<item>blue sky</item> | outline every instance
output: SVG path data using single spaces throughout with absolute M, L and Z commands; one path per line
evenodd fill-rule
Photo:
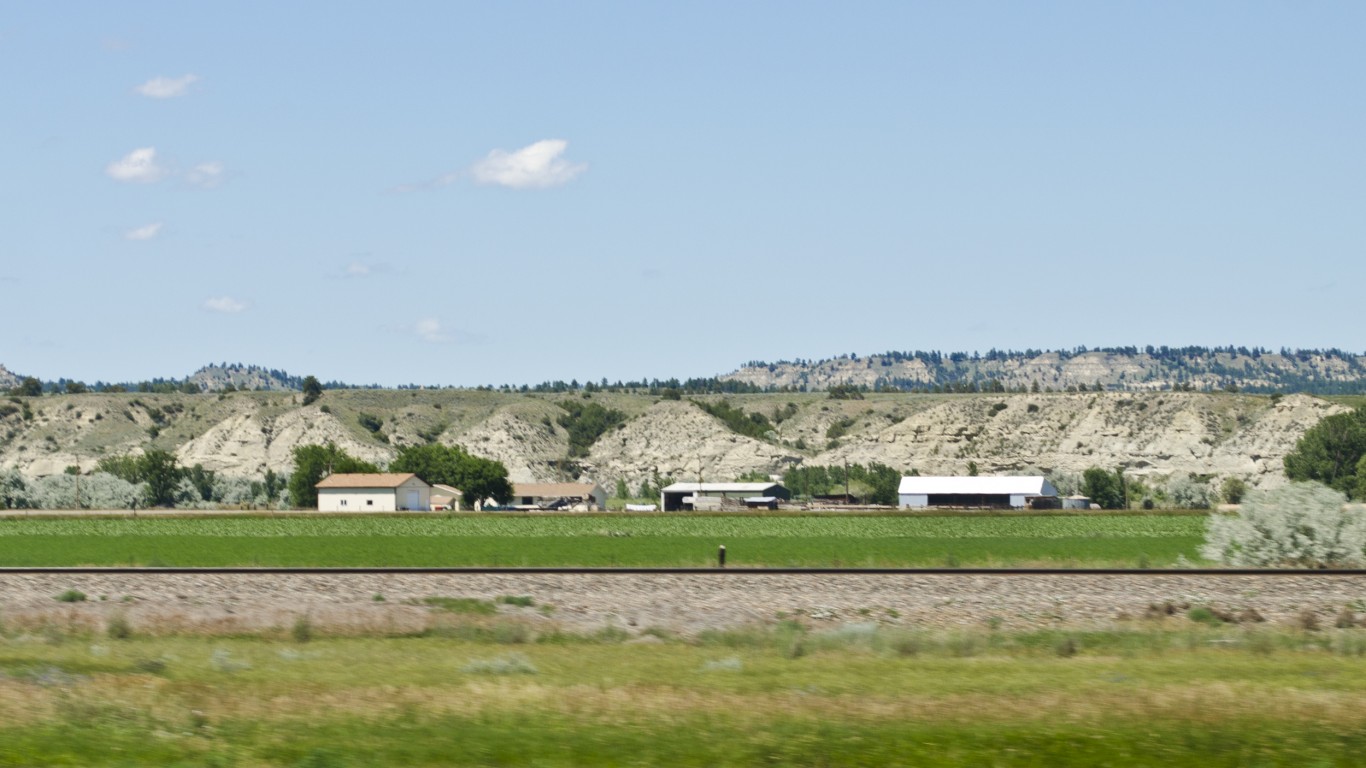
M 0 17 L 0 285 L 8 316 L 0 330 L 0 363 L 19 373 L 97 381 L 185 375 L 208 361 L 238 361 L 353 382 L 467 385 L 719 374 L 750 360 L 903 350 L 1196 344 L 1366 348 L 1359 289 L 1366 281 L 1365 5 L 1357 3 L 424 3 L 357 4 L 8 3 Z

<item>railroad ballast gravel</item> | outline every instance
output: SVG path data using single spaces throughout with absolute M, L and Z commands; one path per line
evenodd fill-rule
M 237 633 L 287 628 L 303 616 L 319 631 L 396 633 L 422 630 L 439 610 L 422 603 L 427 597 L 466 598 L 493 601 L 506 596 L 531 597 L 532 606 L 498 604 L 499 613 L 576 632 L 616 627 L 634 634 L 653 627 L 689 636 L 708 629 L 735 628 L 792 618 L 819 625 L 874 621 L 906 627 L 947 628 L 989 625 L 1010 629 L 1053 627 L 1109 627 L 1164 611 L 1178 615 L 1198 605 L 1260 617 L 1273 626 L 1302 624 L 1308 611 L 1329 627 L 1344 609 L 1366 615 L 1366 576 L 1325 574 L 1301 576 L 920 574 L 916 575 L 718 574 L 690 575 L 592 574 L 401 574 L 6 574 L 0 575 L 0 622 L 17 627 L 54 626 L 97 629 L 116 614 L 146 632 Z M 57 597 L 75 591 L 86 599 L 65 603 Z

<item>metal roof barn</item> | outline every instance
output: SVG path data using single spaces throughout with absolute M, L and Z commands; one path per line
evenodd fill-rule
M 720 506 L 722 500 L 733 499 L 739 501 L 749 497 L 772 497 L 785 500 L 791 497 L 790 491 L 780 484 L 771 482 L 748 482 L 714 483 L 678 482 L 661 489 L 661 508 L 665 511 L 688 510 L 698 508 L 698 498 L 715 499 L 715 506 Z
M 901 479 L 898 491 L 900 508 L 944 507 L 973 508 L 1025 508 L 1033 497 L 1057 497 L 1058 490 L 1042 476 L 909 476 Z

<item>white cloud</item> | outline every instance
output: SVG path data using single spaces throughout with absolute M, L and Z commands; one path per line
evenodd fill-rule
M 561 157 L 567 147 L 567 141 L 558 139 L 547 139 L 512 152 L 496 149 L 470 169 L 475 180 L 484 184 L 493 184 L 513 188 L 544 188 L 565 184 L 588 168 L 586 163 L 571 163 Z
M 124 235 L 125 239 L 136 241 L 141 241 L 150 240 L 156 237 L 159 233 L 163 226 L 163 222 L 156 222 L 145 226 L 132 229 L 125 232 Z
M 167 99 L 181 96 L 186 93 L 190 85 L 199 80 L 195 74 L 187 74 L 177 78 L 156 77 L 138 86 L 135 90 L 145 97 L 157 99 Z
M 244 311 L 247 307 L 246 303 L 228 296 L 208 298 L 202 306 L 205 310 L 227 314 L 235 314 Z
M 414 329 L 419 338 L 424 341 L 430 343 L 446 343 L 450 338 L 443 332 L 441 324 L 436 318 L 425 318 L 417 322 Z
M 213 188 L 222 183 L 224 170 L 223 163 L 216 161 L 209 161 L 193 166 L 185 175 L 185 180 L 193 185 L 205 188 Z
M 426 181 L 402 184 L 394 187 L 389 190 L 396 193 L 407 193 L 447 186 L 456 181 L 464 175 L 462 171 L 454 171 L 440 176 Z
M 358 261 L 354 261 L 347 266 L 344 272 L 344 276 L 349 277 L 363 277 L 371 274 L 372 268 L 368 265 Z
M 150 183 L 158 181 L 166 175 L 166 170 L 156 163 L 156 151 L 154 147 L 137 148 L 124 157 L 106 166 L 106 174 L 112 178 L 119 181 L 143 183 Z

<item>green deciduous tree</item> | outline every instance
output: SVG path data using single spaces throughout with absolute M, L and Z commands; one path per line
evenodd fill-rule
M 21 381 L 20 385 L 13 390 L 14 394 L 22 396 L 36 397 L 43 395 L 43 389 L 41 381 L 34 377 L 26 377 Z
M 1318 481 L 1344 493 L 1352 494 L 1355 498 L 1366 498 L 1358 495 L 1358 468 L 1366 454 L 1366 406 L 1351 412 L 1328 416 L 1306 431 L 1284 460 L 1287 477 L 1295 481 Z
M 302 403 L 306 406 L 311 404 L 320 398 L 324 392 L 318 379 L 312 375 L 304 376 L 302 383 L 303 399 Z
M 146 451 L 139 459 L 142 481 L 147 484 L 146 493 L 147 504 L 154 506 L 174 506 L 177 487 L 182 475 L 175 455 L 165 450 L 152 448 Z
M 163 449 L 150 448 L 141 455 L 112 456 L 101 459 L 97 465 L 97 471 L 112 475 L 130 484 L 146 483 L 144 502 L 151 506 L 171 506 L 175 505 L 177 486 L 188 470 L 178 467 L 175 455 Z M 200 467 L 200 473 L 205 471 Z
M 427 482 L 451 485 L 461 490 L 463 503 L 470 508 L 487 499 L 492 499 L 501 504 L 511 500 L 514 491 L 508 479 L 506 467 L 500 462 L 472 455 L 459 446 L 446 446 L 438 444 L 403 447 L 388 469 L 393 472 L 412 472 Z
M 1097 467 L 1093 467 L 1084 471 L 1081 490 L 1083 495 L 1104 509 L 1121 509 L 1124 504 L 1124 493 L 1121 478 L 1114 473 Z
M 0 470 L 0 507 L 11 509 L 27 508 L 31 505 L 27 483 L 21 474 L 16 470 Z
M 335 473 L 372 473 L 380 471 L 376 465 L 351 456 L 331 442 L 325 445 L 310 444 L 296 447 L 293 452 L 294 470 L 290 477 L 288 484 L 291 505 L 297 509 L 314 508 L 318 505 L 316 484 L 324 478 Z

